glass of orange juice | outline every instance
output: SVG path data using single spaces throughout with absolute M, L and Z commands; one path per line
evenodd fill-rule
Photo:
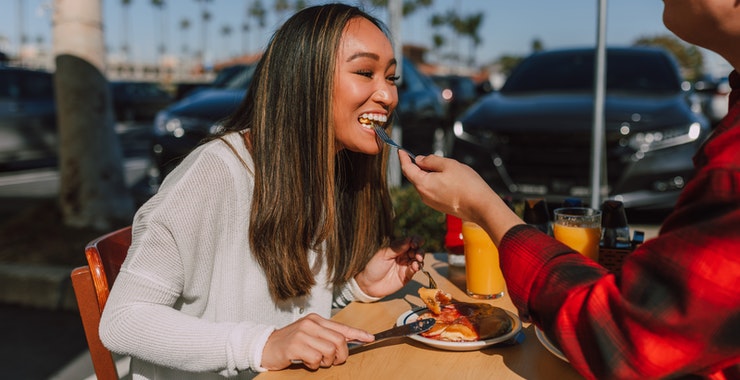
M 599 244 L 601 237 L 601 211 L 595 209 L 583 207 L 569 207 L 554 209 L 553 235 L 559 241 L 593 260 L 598 262 L 599 248 Z
M 505 288 L 505 281 L 499 265 L 499 256 L 497 248 L 485 230 L 473 222 L 464 221 L 462 224 L 462 231 L 465 260 L 466 282 L 467 294 L 473 298 L 484 299 L 491 299 L 503 297 Z

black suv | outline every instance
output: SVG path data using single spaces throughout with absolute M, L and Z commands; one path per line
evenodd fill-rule
M 238 107 L 244 96 L 251 79 L 255 66 L 245 66 L 241 72 L 233 77 L 224 87 L 203 89 L 159 112 L 155 118 L 152 149 L 152 160 L 153 166 L 149 171 L 150 185 L 156 188 L 161 181 L 200 141 L 218 128 L 226 118 Z M 433 151 L 435 130 L 443 125 L 445 120 L 446 110 L 439 88 L 426 76 L 418 71 L 409 60 L 404 59 L 402 70 L 402 80 L 399 86 L 399 100 L 394 125 L 400 125 L 403 132 L 403 145 L 412 152 L 428 154 Z
M 56 123 L 56 114 L 53 87 L 53 75 L 48 72 L 0 65 L 0 170 L 11 170 L 52 164 L 56 159 L 57 152 Z
M 590 176 L 591 144 L 594 97 L 594 49 L 566 49 L 533 54 L 516 67 L 501 90 L 488 95 L 475 104 L 455 123 L 452 156 L 476 169 L 498 193 L 515 198 L 544 197 L 552 204 L 559 204 L 566 198 L 578 197 L 588 201 L 590 197 Z M 669 208 L 674 204 L 681 189 L 693 174 L 692 157 L 709 132 L 709 123 L 703 115 L 693 110 L 687 86 L 682 80 L 673 57 L 664 50 L 652 48 L 608 48 L 607 52 L 606 75 L 606 95 L 604 108 L 606 147 L 605 171 L 609 198 L 620 200 L 629 208 Z

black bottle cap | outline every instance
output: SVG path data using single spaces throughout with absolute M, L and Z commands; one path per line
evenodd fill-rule
M 628 227 L 626 215 L 623 203 L 621 201 L 613 200 L 608 200 L 603 202 L 601 209 L 602 209 L 602 228 L 619 228 Z
M 583 205 L 583 201 L 579 198 L 567 198 L 563 201 L 563 206 L 561 206 L 565 208 L 572 207 L 582 207 Z
M 533 198 L 529 199 L 525 199 L 525 203 L 524 207 L 523 218 L 524 222 L 528 224 L 545 224 L 549 223 L 549 213 L 546 202 L 543 198 Z

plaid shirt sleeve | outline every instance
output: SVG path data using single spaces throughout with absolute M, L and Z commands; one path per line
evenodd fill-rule
M 576 370 L 587 378 L 608 379 L 640 379 L 688 377 L 694 375 L 714 379 L 740 379 L 740 241 L 740 103 L 736 103 L 695 158 L 697 173 L 684 190 L 673 213 L 665 220 L 659 236 L 640 246 L 626 258 L 619 277 L 534 228 L 522 225 L 512 228 L 503 238 L 499 248 L 501 265 L 512 300 L 524 320 L 531 320 L 557 342 Z M 735 71 L 730 79 L 735 89 L 740 79 Z M 736 90 L 732 99 L 738 99 Z

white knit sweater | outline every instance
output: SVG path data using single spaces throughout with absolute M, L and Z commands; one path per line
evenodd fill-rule
M 364 294 L 353 280 L 342 289 L 335 289 L 327 282 L 326 265 L 318 265 L 314 275 L 317 283 L 308 296 L 277 303 L 270 297 L 265 276 L 251 253 L 248 230 L 253 188 L 253 162 L 238 133 L 232 133 L 224 137 L 249 167 L 249 171 L 225 142 L 214 140 L 196 149 L 165 180 L 158 193 L 137 211 L 133 224 L 133 242 L 104 310 L 100 328 L 101 341 L 112 351 L 132 357 L 130 372 L 134 379 L 206 379 L 227 377 L 250 378 L 265 370 L 260 366 L 263 347 L 272 331 L 293 322 L 311 312 L 329 318 L 332 306 L 352 300 L 367 302 L 377 300 Z

